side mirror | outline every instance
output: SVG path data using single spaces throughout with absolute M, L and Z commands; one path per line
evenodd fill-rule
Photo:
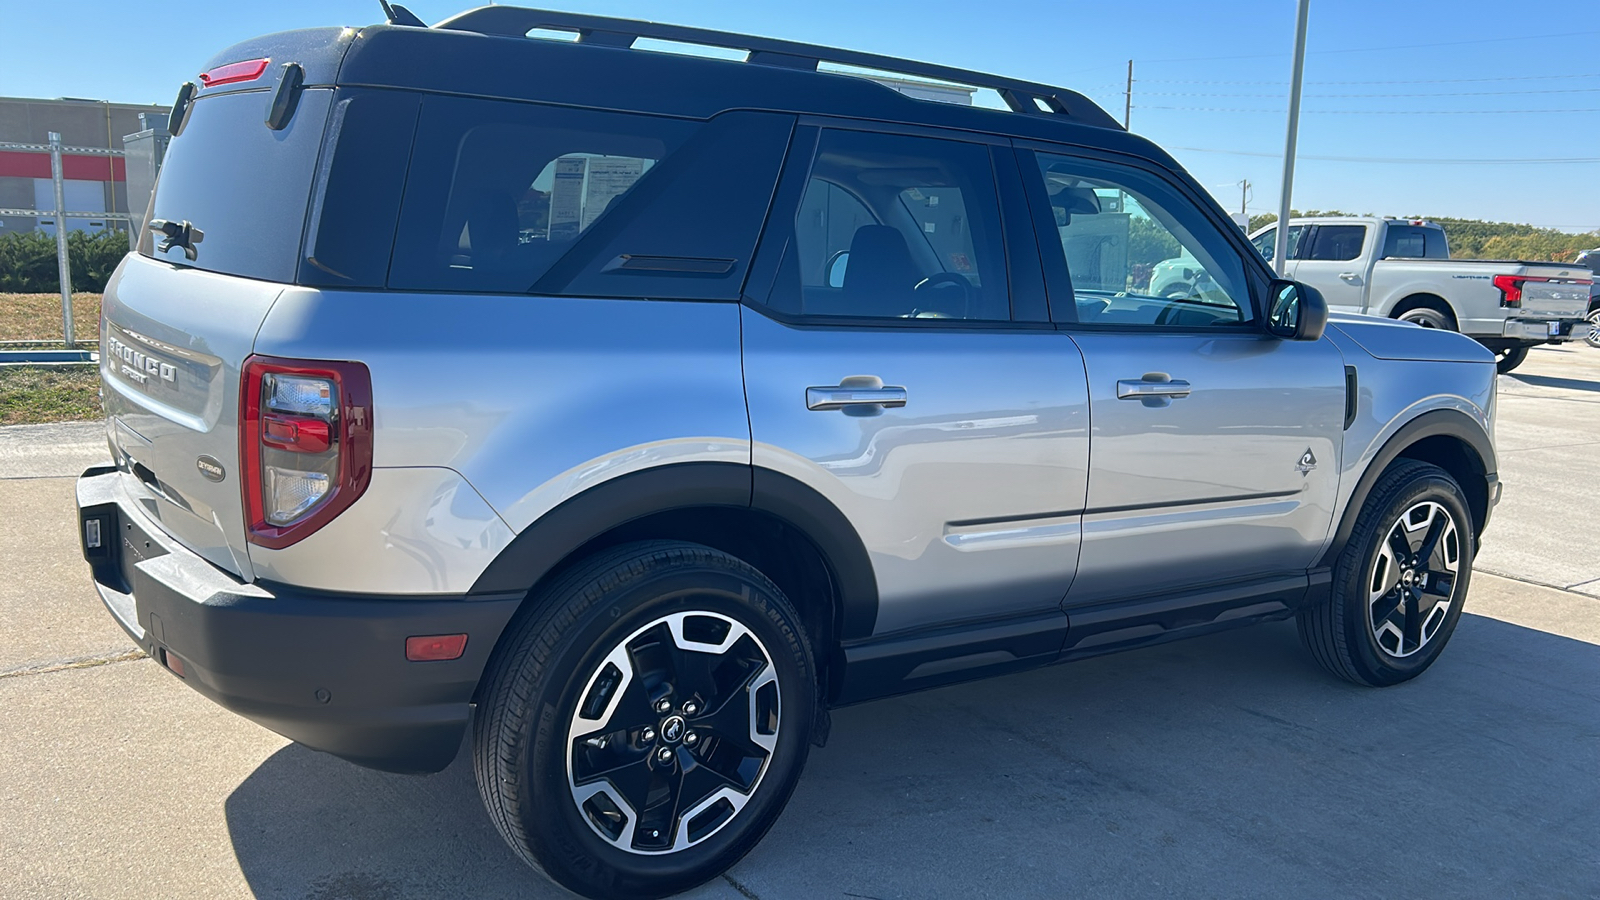
M 1269 308 L 1267 325 L 1270 332 L 1283 339 L 1307 341 L 1317 340 L 1323 335 L 1328 319 L 1328 308 L 1320 292 L 1310 286 L 1291 281 L 1276 280 L 1271 283 Z

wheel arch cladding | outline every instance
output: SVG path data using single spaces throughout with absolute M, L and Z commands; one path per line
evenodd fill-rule
M 1454 410 L 1435 410 L 1421 415 L 1409 422 L 1388 439 L 1362 474 L 1342 516 L 1333 542 L 1323 560 L 1323 565 L 1333 565 L 1350 538 L 1361 508 L 1378 480 L 1394 461 L 1404 458 L 1428 462 L 1441 467 L 1455 479 L 1467 498 L 1476 543 L 1489 521 L 1491 486 L 1496 480 L 1496 460 L 1492 444 L 1481 426 L 1464 413 Z
M 824 678 L 824 697 L 835 697 L 843 667 L 836 664 L 842 640 L 870 636 L 876 623 L 878 599 L 876 581 L 866 548 L 845 515 L 815 490 L 794 479 L 769 470 L 732 463 L 699 462 L 668 465 L 622 475 L 567 499 L 523 530 L 477 579 L 470 595 L 522 592 L 531 598 L 560 571 L 595 552 L 624 543 L 653 539 L 683 540 L 719 549 L 752 565 L 777 584 L 801 614 Z

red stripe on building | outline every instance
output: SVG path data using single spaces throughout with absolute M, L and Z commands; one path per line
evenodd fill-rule
M 113 181 L 121 182 L 126 180 L 125 160 L 120 157 L 110 157 L 64 154 L 62 159 L 63 177 L 70 180 Z M 32 151 L 0 151 L 0 177 L 44 178 L 52 178 L 49 153 Z

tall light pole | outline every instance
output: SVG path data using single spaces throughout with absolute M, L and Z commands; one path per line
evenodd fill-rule
M 1293 58 L 1282 182 L 1274 250 L 1274 268 L 1279 277 L 1285 275 L 1289 240 L 1288 232 L 1300 108 L 1308 17 L 1310 0 L 1298 0 L 1295 45 Z

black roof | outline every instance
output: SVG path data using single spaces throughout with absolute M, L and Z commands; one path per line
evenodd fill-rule
M 920 62 L 794 42 L 632 20 L 493 5 L 469 11 L 430 27 L 383 24 L 356 29 L 322 28 L 280 33 L 242 42 L 214 57 L 207 68 L 263 55 L 304 65 L 306 86 L 329 85 L 388 87 L 705 119 L 730 109 L 753 109 L 924 125 L 1082 145 L 1130 154 L 1178 168 L 1168 155 L 1148 141 L 1125 132 L 1117 121 L 1087 98 L 1067 89 Z M 998 91 L 1010 111 L 915 99 L 864 77 L 818 70 L 820 62 L 848 66 L 875 74 L 900 75 Z M 744 62 L 632 48 L 640 38 L 747 51 Z M 534 29 L 576 33 L 577 41 L 564 41 L 526 37 Z M 206 88 L 201 95 L 233 88 Z

